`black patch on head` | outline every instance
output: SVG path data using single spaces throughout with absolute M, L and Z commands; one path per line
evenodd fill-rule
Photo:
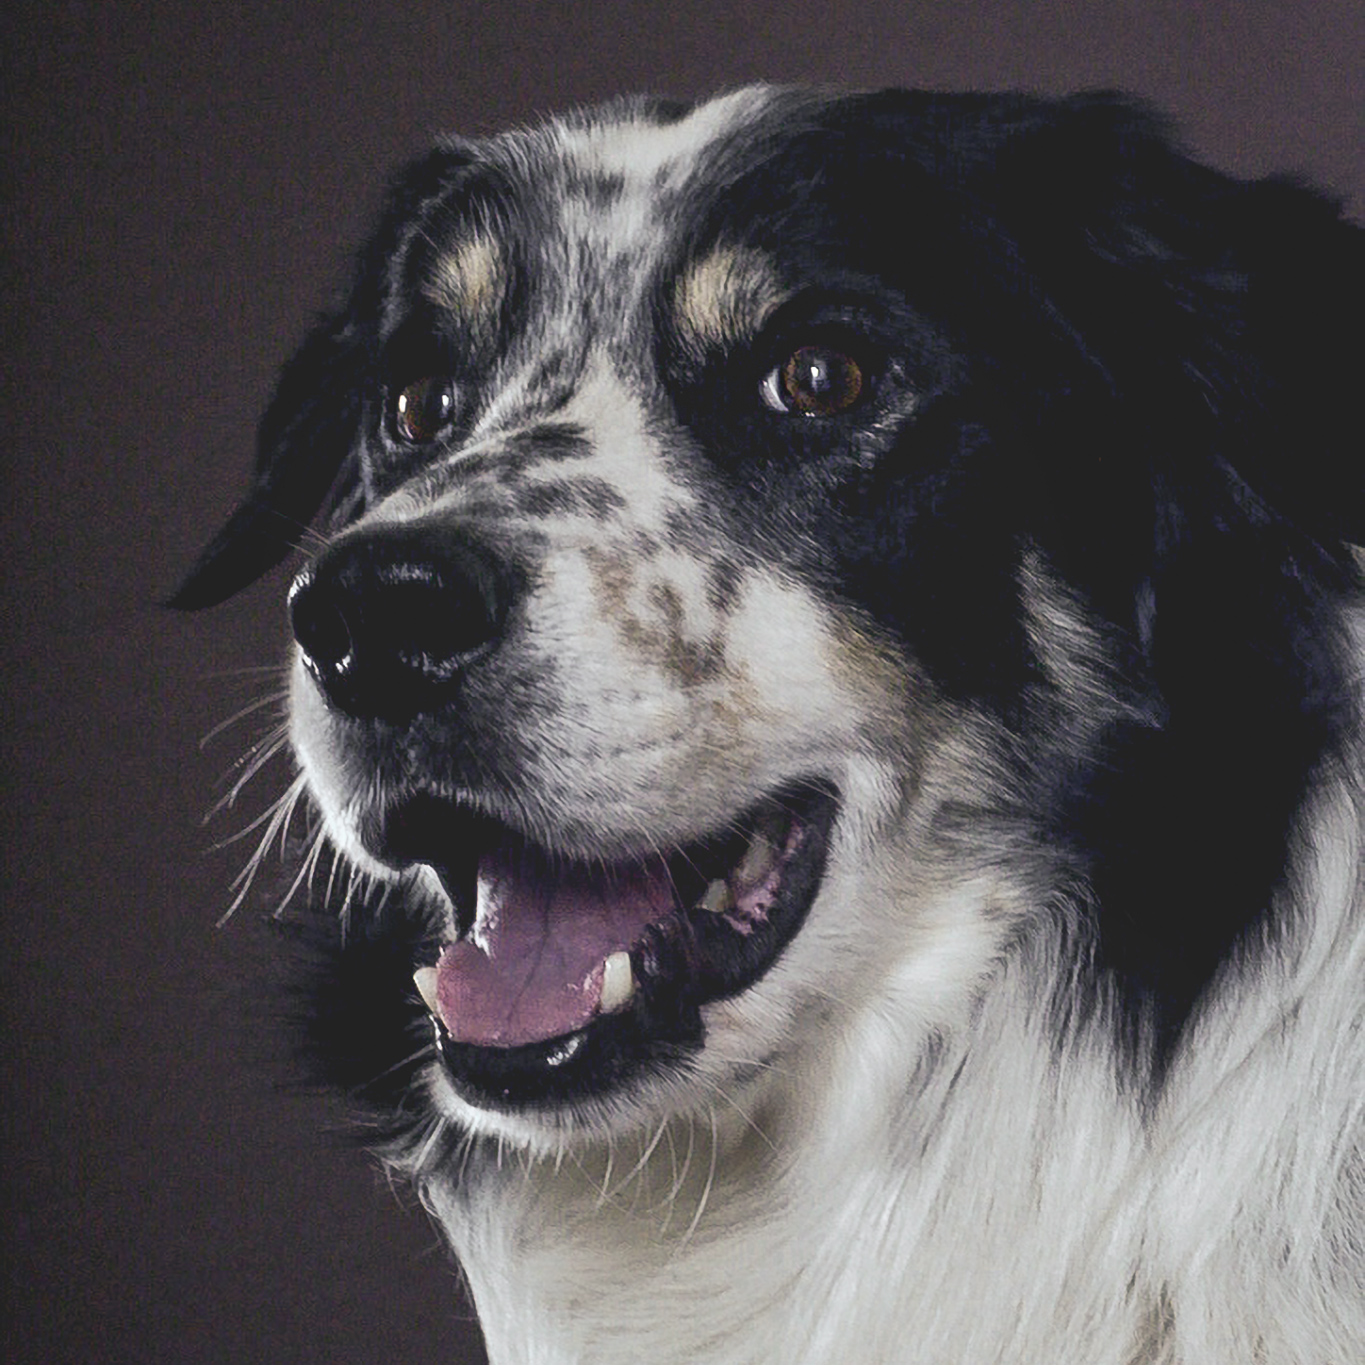
M 752 159 L 706 207 L 688 241 L 693 260 L 718 243 L 763 249 L 796 297 L 781 313 L 816 317 L 831 291 L 902 368 L 910 415 L 891 421 L 881 397 L 856 414 L 816 422 L 761 411 L 757 379 L 791 341 L 779 318 L 744 354 L 717 356 L 694 378 L 661 337 L 660 368 L 678 376 L 678 412 L 744 515 L 746 541 L 802 572 L 821 593 L 856 604 L 909 651 L 942 693 L 991 712 L 1016 736 L 1023 818 L 1041 822 L 1040 839 L 1089 879 L 1104 962 L 1171 1044 L 1218 963 L 1269 907 L 1290 853 L 1290 827 L 1315 770 L 1350 734 L 1350 674 L 1338 620 L 1353 574 L 1326 542 L 1365 533 L 1365 490 L 1345 399 L 1359 350 L 1341 346 L 1365 303 L 1362 234 L 1316 195 L 1275 182 L 1239 183 L 1187 161 L 1147 111 L 1106 95 L 1062 101 L 892 92 L 840 101 L 752 137 Z M 1068 752 L 1050 728 L 1078 699 L 1048 697 L 1052 685 L 1030 644 L 1019 584 L 1024 554 L 1036 549 L 1098 623 L 1147 720 L 1117 723 L 1096 752 L 1067 753 L 1062 772 L 1030 771 L 1045 752 Z

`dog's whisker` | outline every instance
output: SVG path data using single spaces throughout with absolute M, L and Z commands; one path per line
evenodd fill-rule
M 341 902 L 338 912 L 338 917 L 344 928 L 350 918 L 352 907 L 357 896 L 357 890 L 364 882 L 364 873 L 348 860 L 344 865 L 343 869 L 346 880 Z
M 284 671 L 281 664 L 275 662 L 255 665 L 239 665 L 211 670 L 204 675 L 207 679 L 218 680 L 255 679 L 263 677 L 278 679 Z
M 472 1155 L 480 1144 L 473 1131 L 468 1131 L 465 1137 L 458 1170 L 458 1185 L 464 1185 L 468 1178 L 468 1168 Z
M 244 902 L 276 837 L 284 838 L 291 819 L 306 786 L 305 778 L 301 773 L 277 800 L 242 833 L 265 826 L 256 848 L 229 887 L 234 894 L 227 909 L 217 922 L 219 929 L 227 923 Z M 301 869 L 285 897 L 286 903 L 296 889 L 304 873 Z M 235 842 L 239 835 L 226 842 Z
M 282 725 L 270 731 L 233 764 L 234 779 L 226 792 L 211 808 L 206 821 L 234 807 L 243 790 L 260 771 L 272 760 L 288 748 L 288 732 L 286 726 Z
M 217 737 L 244 719 L 264 709 L 272 706 L 281 707 L 286 703 L 288 694 L 285 689 L 270 691 L 248 703 L 209 730 L 199 741 L 199 748 L 204 749 Z
M 362 1093 L 367 1090 L 380 1088 L 380 1083 L 395 1075 L 406 1073 L 418 1064 L 432 1060 L 437 1056 L 435 1046 L 432 1042 L 426 1042 L 420 1047 L 382 1071 L 378 1072 L 364 1085 L 360 1087 Z
M 287 818 L 305 787 L 304 779 L 300 776 L 290 783 L 289 787 L 241 829 L 214 843 L 214 849 L 228 848 L 246 838 L 265 825 L 267 831 L 251 861 L 255 862 L 263 858 L 276 833 L 282 824 L 287 824 Z
M 672 1217 L 672 1212 L 678 1203 L 680 1195 L 690 1174 L 694 1155 L 696 1135 L 696 1116 L 690 1112 L 687 1116 L 687 1142 L 679 1165 L 676 1169 L 674 1180 L 666 1199 L 668 1211 L 665 1227 Z
M 301 861 L 297 872 L 273 913 L 276 918 L 282 917 L 297 891 L 305 884 L 311 887 L 312 876 L 321 843 L 321 833 L 313 838 L 311 850 Z M 289 826 L 304 791 L 304 784 L 299 783 L 289 799 L 288 809 L 279 825 L 278 833 L 281 857 L 284 855 Z
M 330 905 L 335 903 L 335 883 L 339 867 L 342 867 L 345 861 L 342 854 L 328 838 L 327 842 L 331 855 L 322 899 L 324 904 Z
M 654 1128 L 653 1135 L 642 1147 L 641 1154 L 624 1179 L 623 1186 L 641 1177 L 658 1147 L 663 1139 L 668 1122 L 667 1118 L 662 1118 Z
M 709 1112 L 710 1153 L 706 1176 L 697 1198 L 695 1210 L 687 1228 L 679 1240 L 679 1251 L 689 1246 L 706 1211 L 714 1185 L 718 1161 L 719 1141 L 715 1112 L 712 1108 Z
M 672 1219 L 676 1192 L 681 1186 L 680 1162 L 673 1121 L 665 1121 L 663 1125 L 669 1160 L 669 1175 L 668 1188 L 660 1204 L 663 1214 L 659 1229 L 661 1236 L 667 1232 Z M 682 1121 L 690 1123 L 690 1119 L 684 1116 Z
M 710 1092 L 717 1096 L 736 1113 L 744 1125 L 773 1153 L 777 1154 L 779 1150 L 777 1145 L 757 1121 L 720 1085 L 714 1083 Z M 713 1106 L 710 1111 L 712 1118 L 713 1131 L 715 1124 L 715 1111 Z
M 328 839 L 324 828 L 319 826 L 311 833 L 311 846 L 305 856 L 307 896 L 310 901 L 314 899 L 316 890 L 315 885 L 316 872 L 324 850 L 331 850 L 334 861 L 336 854 Z
M 291 793 L 294 783 L 290 788 L 274 799 L 268 806 L 240 828 L 214 841 L 210 846 L 215 851 L 230 848 L 248 838 L 264 825 L 274 826 L 280 805 L 291 800 Z
M 599 1208 L 606 1204 L 610 1198 L 612 1177 L 615 1159 L 615 1144 L 612 1137 L 608 1136 L 606 1144 L 605 1160 L 597 1200 L 597 1204 Z
M 293 818 L 304 796 L 307 782 L 301 782 L 296 778 L 287 790 L 286 794 L 287 808 L 280 819 L 276 833 L 278 841 L 278 852 L 281 862 L 286 861 L 289 848 L 288 837 Z

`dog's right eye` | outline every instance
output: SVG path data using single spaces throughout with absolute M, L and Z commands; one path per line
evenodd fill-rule
M 393 394 L 391 412 L 392 430 L 399 439 L 408 444 L 419 445 L 428 443 L 439 437 L 453 422 L 456 414 L 456 391 L 453 382 L 445 376 L 428 376 L 410 383 Z

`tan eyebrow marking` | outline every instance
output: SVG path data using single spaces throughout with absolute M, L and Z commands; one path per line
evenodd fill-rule
M 752 248 L 721 245 L 690 265 L 679 278 L 673 296 L 683 342 L 701 358 L 707 350 L 728 348 L 754 337 L 787 294 L 773 262 L 762 252 Z
M 438 256 L 431 274 L 425 282 L 423 292 L 432 303 L 458 313 L 475 329 L 491 328 L 504 294 L 505 274 L 502 253 L 498 245 L 487 236 L 477 235 L 457 243 L 454 247 Z

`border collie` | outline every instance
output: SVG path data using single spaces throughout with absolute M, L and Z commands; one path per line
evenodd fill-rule
M 346 296 L 288 363 L 262 426 L 254 486 L 172 600 L 186 609 L 224 600 L 281 560 L 320 511 L 327 519 L 289 593 L 288 737 L 299 771 L 275 818 L 308 810 L 300 880 L 326 860 L 332 953 L 313 975 L 306 1036 L 330 1076 L 379 1113 L 381 1158 L 418 1191 L 465 1268 L 495 1363 L 1345 1365 L 1365 1359 L 1365 914 L 1361 771 L 1361 402 L 1365 235 L 1321 195 L 1282 179 L 1240 182 L 1187 160 L 1155 117 L 1121 97 L 815 93 L 753 87 L 693 107 L 629 100 L 481 141 L 445 140 L 398 176 Z

